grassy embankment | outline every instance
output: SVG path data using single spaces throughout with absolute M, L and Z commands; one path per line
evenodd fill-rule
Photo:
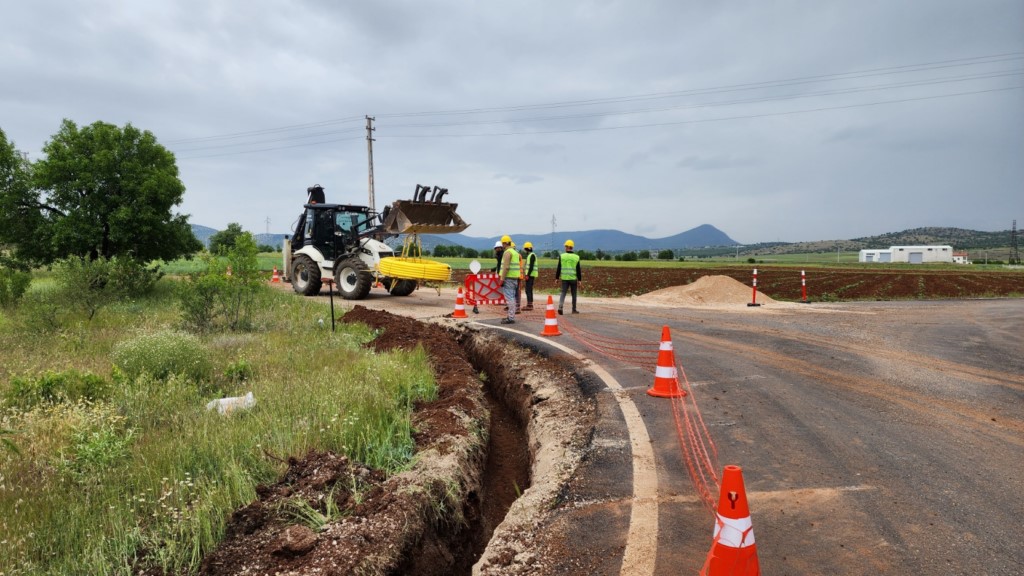
M 414 400 L 434 395 L 434 381 L 424 352 L 377 354 L 360 347 L 374 335 L 365 328 L 340 324 L 335 333 L 322 305 L 269 290 L 260 290 L 255 332 L 194 335 L 179 331 L 181 317 L 171 280 L 164 279 L 150 297 L 108 305 L 90 320 L 23 303 L 17 310 L 0 310 L 0 574 L 132 574 L 142 565 L 156 566 L 167 573 L 189 573 L 221 537 L 229 512 L 255 499 L 255 485 L 276 479 L 284 470 L 287 457 L 328 449 L 391 472 L 407 466 L 413 453 L 409 417 Z M 225 416 L 204 408 L 209 400 L 254 392 L 256 407 Z M 49 290 L 44 281 L 34 285 L 28 295 Z

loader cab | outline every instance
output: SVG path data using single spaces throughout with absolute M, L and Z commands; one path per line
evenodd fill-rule
M 333 261 L 356 250 L 361 237 L 372 228 L 372 219 L 368 207 L 330 204 L 307 204 L 303 213 L 300 217 L 296 227 L 292 244 L 293 251 L 305 246 L 312 246 L 322 253 L 325 260 Z

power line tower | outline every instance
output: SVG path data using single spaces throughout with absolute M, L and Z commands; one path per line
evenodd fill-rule
M 266 233 L 269 237 L 269 229 L 271 222 L 271 220 L 269 216 L 266 219 L 265 224 L 266 222 Z
M 551 221 L 551 245 L 550 250 L 557 250 L 557 245 L 555 240 L 556 226 L 556 218 L 553 213 Z
M 1018 243 L 1018 235 L 1016 219 L 1014 219 L 1012 224 L 1011 235 L 1011 251 L 1009 261 L 1010 264 L 1020 264 L 1021 262 Z
M 368 155 L 368 204 L 372 212 L 375 210 L 374 170 L 373 169 L 373 151 L 372 144 L 374 140 L 372 134 L 375 129 L 372 124 L 375 118 L 367 115 L 366 120 Z

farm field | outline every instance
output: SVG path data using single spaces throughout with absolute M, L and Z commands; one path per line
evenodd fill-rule
M 934 269 L 904 268 L 900 269 L 834 268 L 817 267 L 806 269 L 808 300 L 816 301 L 931 299 L 944 299 L 1024 296 L 1024 270 L 992 271 L 979 271 L 971 269 Z M 622 297 L 641 294 L 669 287 L 688 284 L 703 276 L 723 275 L 751 285 L 753 266 L 655 268 L 596 266 L 583 266 L 582 290 L 587 296 Z M 758 291 L 777 300 L 798 301 L 802 298 L 800 268 L 769 266 L 758 268 Z M 545 291 L 557 290 L 559 285 L 551 269 L 542 269 L 534 290 Z M 454 270 L 453 279 L 461 284 L 468 271 Z

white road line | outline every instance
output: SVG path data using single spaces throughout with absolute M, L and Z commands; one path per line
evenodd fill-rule
M 654 574 L 658 535 L 658 484 L 656 464 L 653 448 L 647 428 L 635 404 L 621 385 L 607 370 L 574 350 L 549 339 L 506 327 L 486 324 L 474 321 L 473 324 L 493 329 L 503 330 L 531 338 L 552 346 L 581 361 L 612 391 L 623 414 L 632 450 L 633 480 L 633 491 L 630 520 L 620 574 L 630 576 L 648 576 Z

